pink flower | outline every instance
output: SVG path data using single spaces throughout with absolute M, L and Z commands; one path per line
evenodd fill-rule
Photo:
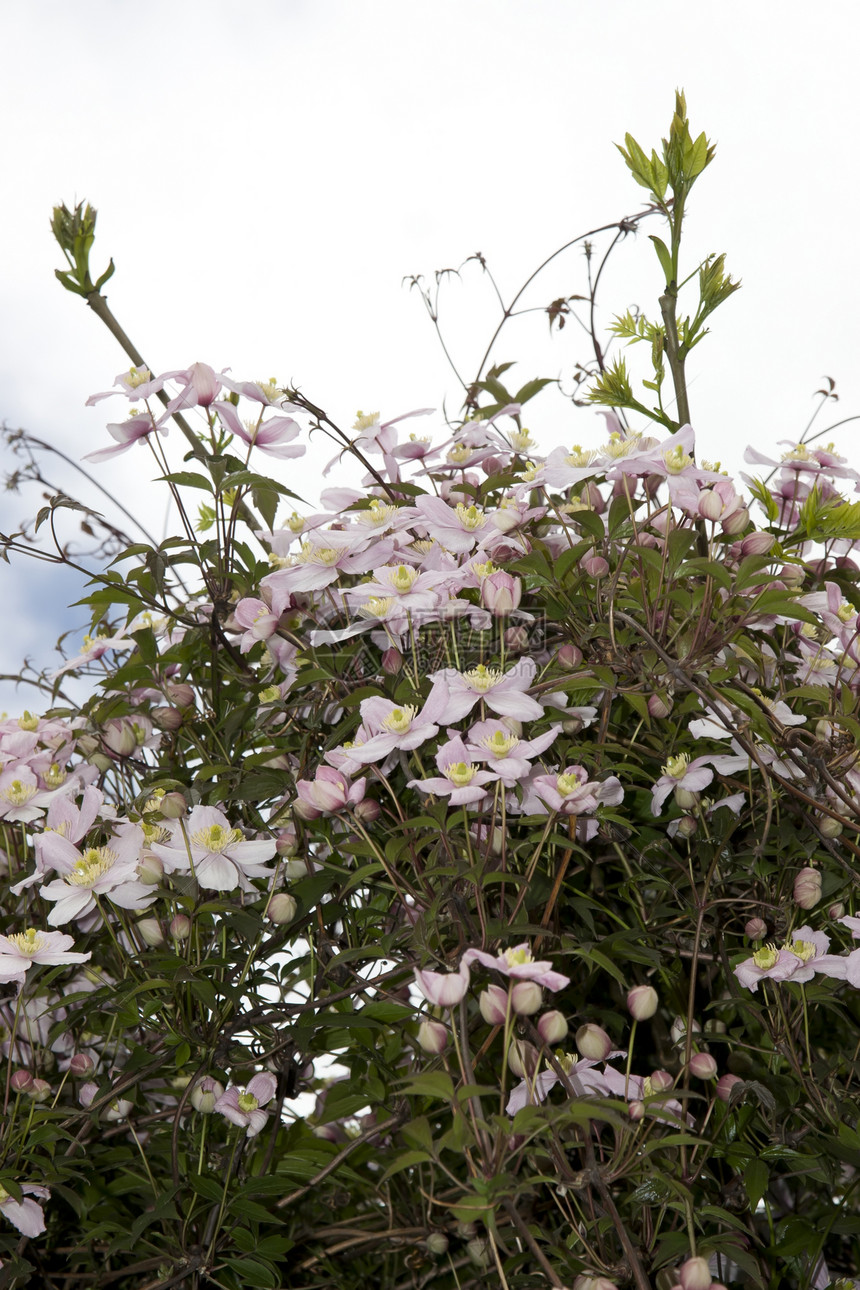
M 246 653 L 259 641 L 268 640 L 277 629 L 279 620 L 264 601 L 249 597 L 240 600 L 234 610 L 235 621 L 244 631 L 240 646 L 241 653 Z
M 497 780 L 498 776 L 490 772 L 480 770 L 469 761 L 469 754 L 461 738 L 457 735 L 440 747 L 435 758 L 441 776 L 420 780 L 410 780 L 407 786 L 442 797 L 449 797 L 451 806 L 480 802 L 487 794 L 485 785 Z
M 152 849 L 170 872 L 190 872 L 204 889 L 218 891 L 254 891 L 250 878 L 268 877 L 271 871 L 266 864 L 275 854 L 276 842 L 274 838 L 247 840 L 241 830 L 231 826 L 226 816 L 215 807 L 196 806 L 185 820 L 178 820 L 172 823 L 170 841 L 152 844 Z
M 434 1007 L 452 1007 L 460 1002 L 469 986 L 470 978 L 469 968 L 462 960 L 458 972 L 440 973 L 427 970 L 415 969 L 415 981 L 424 996 Z
M 466 746 L 467 754 L 473 759 L 486 762 L 490 770 L 501 778 L 507 788 L 514 788 L 531 770 L 531 759 L 537 756 L 554 742 L 562 727 L 556 724 L 548 731 L 532 740 L 525 740 L 514 734 L 507 724 L 499 720 L 489 720 L 475 723 L 470 729 Z
M 399 705 L 380 696 L 376 696 L 363 700 L 360 707 L 363 727 L 367 737 L 364 743 L 354 745 L 348 751 L 349 759 L 362 765 L 379 761 L 396 750 L 410 751 L 436 735 L 439 728 L 435 722 L 440 716 L 448 697 L 447 687 L 437 681 L 420 711 L 409 705 Z
M 250 446 L 257 447 L 273 456 L 284 459 L 300 457 L 307 451 L 304 445 L 291 443 L 299 435 L 301 427 L 295 420 L 287 416 L 275 416 L 266 421 L 261 418 L 256 422 L 242 422 L 233 403 L 220 402 L 214 405 L 222 422 L 231 433 Z
M 653 815 L 658 816 L 666 799 L 673 791 L 681 789 L 691 793 L 699 792 L 713 781 L 714 773 L 707 765 L 713 759 L 709 757 L 700 757 L 691 762 L 684 753 L 669 758 L 663 769 L 663 773 L 653 786 L 651 809 Z
M 166 412 L 157 422 L 149 411 L 138 414 L 121 423 L 107 424 L 107 431 L 116 442 L 113 446 L 84 455 L 82 460 L 100 462 L 122 454 L 129 450 L 133 445 L 155 431 L 164 435 L 168 434 L 168 424 L 169 417 Z
M 569 815 L 593 814 L 600 805 L 617 805 L 623 799 L 624 793 L 618 778 L 612 775 L 599 782 L 589 782 L 587 773 L 582 766 L 569 766 L 561 773 L 534 776 L 527 785 L 522 808 L 530 813 L 538 813 L 542 807 Z
M 571 1054 L 559 1054 L 557 1060 L 577 1096 L 612 1096 L 611 1090 L 604 1076 L 595 1068 L 598 1062 L 588 1059 L 575 1060 Z M 524 1080 L 512 1090 L 506 1108 L 507 1113 L 513 1117 L 524 1105 L 542 1103 L 561 1078 L 554 1069 L 549 1068 L 539 1073 L 533 1080 Z
M 362 778 L 351 784 L 342 772 L 330 766 L 320 766 L 317 770 L 313 781 L 304 780 L 298 781 L 296 786 L 299 799 L 308 806 L 315 815 L 328 814 L 336 814 L 364 799 L 367 779 Z
M 119 374 L 113 384 L 120 389 L 114 389 L 92 395 L 86 400 L 86 406 L 93 406 L 99 402 L 120 392 L 132 401 L 143 400 L 162 389 L 167 375 L 154 378 L 148 368 L 134 366 L 125 372 Z
M 133 910 L 145 909 L 156 899 L 156 893 L 138 880 L 138 865 L 143 843 L 143 831 L 137 826 L 132 826 L 123 834 L 113 834 L 106 846 L 88 848 L 83 853 L 58 835 L 52 851 L 50 836 L 43 845 L 43 855 L 53 856 L 52 863 L 62 876 L 41 886 L 40 893 L 45 899 L 56 903 L 48 916 L 49 925 L 60 926 L 74 919 L 79 919 L 95 910 L 98 896 L 104 896 L 120 907 Z
M 497 616 L 507 616 L 520 605 L 522 593 L 522 580 L 500 570 L 489 575 L 481 584 L 481 598 L 484 606 Z
M 432 674 L 431 681 L 443 680 L 449 689 L 449 701 L 439 718 L 440 724 L 462 720 L 481 700 L 492 711 L 501 716 L 525 720 L 532 720 L 543 715 L 543 706 L 524 692 L 535 682 L 536 664 L 530 657 L 519 660 L 507 673 L 480 663 L 465 674 L 450 668 Z
M 26 1196 L 21 1201 L 17 1201 L 0 1185 L 0 1211 L 11 1224 L 26 1237 L 32 1238 L 41 1235 L 45 1229 L 42 1207 L 30 1197 L 37 1196 L 44 1201 L 50 1199 L 50 1192 L 48 1188 L 39 1185 L 23 1184 L 20 1189 Z
M 274 1075 L 267 1073 L 259 1073 L 252 1078 L 245 1089 L 234 1086 L 229 1087 L 215 1102 L 214 1109 L 238 1127 L 245 1127 L 248 1139 L 257 1136 L 265 1125 L 269 1113 L 261 1109 L 274 1097 L 277 1085 Z
M 796 930 L 791 941 L 779 950 L 773 945 L 762 946 L 752 957 L 737 965 L 734 970 L 740 984 L 753 992 L 757 992 L 759 981 L 766 979 L 781 981 L 792 980 L 801 984 L 810 981 L 817 972 L 839 979 L 847 979 L 849 963 L 847 958 L 828 954 L 829 939 L 825 933 L 815 932 L 809 926 L 805 925 Z
M 74 942 L 72 937 L 59 932 L 41 932 L 29 927 L 25 932 L 0 937 L 0 982 L 10 982 L 23 983 L 27 971 L 35 964 L 52 965 L 83 962 L 90 959 L 91 953 L 70 952 Z
M 553 992 L 563 988 L 569 984 L 570 979 L 554 971 L 549 961 L 534 961 L 527 941 L 517 946 L 499 953 L 495 956 L 481 950 L 473 948 L 467 949 L 461 958 L 461 967 L 468 967 L 476 961 L 489 968 L 493 969 L 510 978 L 534 981 Z

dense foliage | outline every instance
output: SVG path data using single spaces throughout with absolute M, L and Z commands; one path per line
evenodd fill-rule
M 58 209 L 53 226 L 70 266 L 59 276 L 113 328 L 134 359 L 111 393 L 133 405 L 109 427 L 114 444 L 89 456 L 149 452 L 181 519 L 174 538 L 135 544 L 84 507 L 83 522 L 112 560 L 93 575 L 91 634 L 45 683 L 50 708 L 0 724 L 4 1106 L 0 1180 L 2 1285 L 129 1290 L 362 1287 L 710 1287 L 847 1286 L 860 1261 L 860 948 L 855 903 L 858 839 L 858 563 L 860 475 L 810 427 L 798 442 L 746 454 L 756 473 L 739 484 L 696 454 L 684 368 L 710 314 L 737 289 L 718 256 L 685 279 L 698 301 L 682 316 L 680 250 L 686 199 L 714 150 L 690 133 L 681 94 L 667 141 L 649 157 L 629 135 L 622 152 L 650 205 L 609 231 L 616 240 L 648 217 L 669 230 L 652 238 L 665 280 L 658 322 L 625 314 L 612 331 L 652 360 L 640 395 L 622 357 L 579 367 L 574 397 L 605 409 L 603 444 L 539 450 L 522 412 L 548 381 L 510 388 L 510 363 L 482 370 L 467 391 L 463 420 L 443 427 L 427 410 L 391 420 L 362 414 L 348 436 L 300 392 L 220 374 L 202 363 L 153 377 L 115 322 L 89 270 L 95 213 Z M 282 482 L 308 431 L 328 433 L 361 481 L 325 491 L 315 513 Z M 55 495 L 32 533 L 8 535 L 6 552 L 26 551 L 80 504 Z M 76 707 L 63 690 L 69 672 L 92 678 L 92 697 Z M 574 295 L 548 306 L 556 329 L 579 307 Z M 188 442 L 184 463 L 166 432 L 177 421 Z

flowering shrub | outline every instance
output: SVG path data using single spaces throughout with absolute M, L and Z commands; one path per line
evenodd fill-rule
M 523 425 L 523 408 L 548 382 L 507 389 L 505 363 L 481 373 L 467 393 L 465 420 L 446 426 L 423 409 L 422 432 L 361 413 L 351 438 L 297 390 L 235 379 L 202 363 L 153 376 L 138 354 L 109 395 L 129 402 L 89 460 L 148 451 L 179 509 L 180 533 L 159 545 L 122 543 L 87 598 L 94 621 L 80 651 L 44 681 L 51 707 L 0 724 L 0 822 L 4 894 L 0 943 L 5 1084 L 0 1194 L 5 1285 L 139 1288 L 556 1286 L 594 1287 L 847 1286 L 858 1266 L 860 919 L 853 914 L 860 839 L 858 739 L 859 474 L 812 430 L 777 456 L 751 449 L 746 460 L 767 473 L 735 481 L 696 455 L 683 366 L 709 315 L 736 290 L 720 255 L 698 266 L 698 304 L 677 315 L 684 203 L 714 150 L 690 134 L 681 94 L 667 142 L 649 157 L 629 135 L 622 155 L 651 202 L 645 215 L 665 218 L 670 242 L 652 238 L 665 279 L 658 324 L 626 314 L 613 325 L 618 339 L 648 342 L 653 371 L 637 397 L 623 357 L 608 365 L 598 344 L 586 398 L 605 410 L 604 442 L 540 451 Z M 356 487 L 328 487 L 312 512 L 260 460 L 300 457 L 308 430 L 326 431 L 361 469 Z M 113 319 L 88 267 L 95 214 L 82 207 L 54 215 L 70 268 L 59 276 L 107 321 Z M 92 696 L 77 708 L 63 698 L 67 673 L 92 677 Z M 191 449 L 182 465 L 167 454 L 177 422 Z M 555 327 L 575 310 L 574 297 L 548 308 Z M 29 535 L 12 535 L 6 550 L 30 550 Z M 40 523 L 73 504 L 55 496 Z

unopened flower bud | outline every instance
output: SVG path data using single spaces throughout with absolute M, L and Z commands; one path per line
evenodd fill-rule
M 648 711 L 651 716 L 657 719 L 662 719 L 668 717 L 672 709 L 673 705 L 671 697 L 667 694 L 665 695 L 655 692 L 648 698 L 647 705 Z
M 191 705 L 194 700 L 194 693 L 193 689 L 189 684 L 183 683 L 170 683 L 165 688 L 165 692 L 172 704 L 179 708 L 185 708 Z
M 430 1254 L 438 1257 L 444 1255 L 447 1251 L 449 1247 L 449 1239 L 445 1233 L 441 1232 L 431 1232 L 425 1240 L 425 1247 Z
M 537 1023 L 537 1029 L 544 1043 L 549 1045 L 557 1044 L 564 1040 L 568 1033 L 568 1022 L 559 1010 L 551 1010 L 541 1015 Z
M 730 1073 L 726 1073 L 717 1081 L 716 1090 L 717 1095 L 721 1101 L 728 1103 L 730 1099 L 732 1089 L 736 1085 L 743 1082 L 739 1076 Z
M 197 1111 L 204 1114 L 210 1114 L 214 1109 L 216 1101 L 224 1094 L 224 1086 L 211 1076 L 204 1076 L 197 1081 L 189 1096 L 192 1107 Z
M 845 906 L 843 902 L 839 901 L 830 905 L 827 912 L 830 919 L 835 920 L 841 919 L 845 913 Z
M 28 1093 L 31 1089 L 34 1083 L 34 1079 L 31 1073 L 23 1068 L 15 1071 L 11 1078 L 10 1085 L 13 1092 L 17 1094 Z
M 744 538 L 741 543 L 741 553 L 744 557 L 752 555 L 767 555 L 773 547 L 775 539 L 770 533 L 755 531 Z
M 811 909 L 820 901 L 822 890 L 822 878 L 819 871 L 811 868 L 805 868 L 799 872 L 795 879 L 793 893 L 796 904 L 801 908 L 807 910 Z
M 403 664 L 403 656 L 400 650 L 393 646 L 388 648 L 383 652 L 381 660 L 382 670 L 388 675 L 396 675 L 401 671 Z
M 523 653 L 529 648 L 529 634 L 527 628 L 521 625 L 508 627 L 505 631 L 504 638 L 507 650 L 513 653 Z
M 654 1093 L 664 1092 L 672 1088 L 674 1083 L 671 1075 L 666 1071 L 661 1069 L 653 1071 L 650 1077 L 651 1087 Z
M 378 801 L 370 798 L 365 798 L 356 804 L 354 811 L 355 818 L 362 824 L 370 824 L 376 821 L 381 814 L 381 807 Z
M 635 1122 L 642 1119 L 645 1112 L 644 1103 L 639 1099 L 631 1101 L 628 1105 L 628 1114 L 630 1119 Z
M 138 864 L 137 875 L 138 881 L 148 886 L 154 886 L 159 884 L 163 876 L 164 870 L 161 860 L 151 852 L 144 852 Z
M 141 938 L 146 945 L 152 948 L 157 948 L 164 944 L 165 939 L 160 922 L 155 918 L 143 918 L 137 922 L 136 927 Z
M 803 568 L 798 565 L 786 564 L 781 567 L 778 573 L 779 580 L 789 589 L 795 589 L 802 585 L 805 576 Z
M 34 1078 L 31 1085 L 27 1088 L 27 1094 L 35 1103 L 43 1103 L 51 1097 L 52 1092 L 51 1085 L 45 1080 L 38 1078 Z
M 745 929 L 745 935 L 752 941 L 764 939 L 767 934 L 767 924 L 759 917 L 753 917 L 746 922 Z
M 522 594 L 522 580 L 502 570 L 497 571 L 482 579 L 480 588 L 482 605 L 498 617 L 505 617 L 518 608 Z
M 295 829 L 290 827 L 279 833 L 276 843 L 276 849 L 277 853 L 281 858 L 288 859 L 294 857 L 297 852 L 297 839 Z
M 679 1279 L 682 1290 L 710 1290 L 712 1283 L 711 1273 L 707 1260 L 701 1257 L 695 1257 L 686 1261 L 678 1271 Z
M 532 1077 L 537 1067 L 538 1059 L 538 1053 L 532 1044 L 527 1041 L 514 1039 L 508 1051 L 508 1065 L 513 1074 L 520 1078 Z
M 582 558 L 579 565 L 580 569 L 589 577 L 598 580 L 606 576 L 609 571 L 609 565 L 604 557 L 593 554 Z
M 695 835 L 698 830 L 698 822 L 693 816 L 685 815 L 677 821 L 676 833 L 681 838 L 688 839 Z
M 658 1009 L 658 996 L 656 991 L 652 986 L 642 985 L 629 990 L 627 997 L 627 1008 L 633 1018 L 638 1021 L 643 1021 L 652 1018 Z
M 277 892 L 270 898 L 265 911 L 265 917 L 275 924 L 289 924 L 295 919 L 297 910 L 297 902 L 293 896 L 284 892 Z
M 598 1025 L 589 1022 L 578 1029 L 575 1037 L 576 1047 L 583 1058 L 595 1061 L 605 1061 L 612 1049 L 612 1042 L 606 1031 Z
M 170 936 L 175 940 L 186 940 L 190 934 L 192 926 L 190 918 L 183 914 L 178 914 L 174 916 L 169 925 Z
M 105 746 L 118 757 L 127 757 L 136 751 L 138 746 L 135 733 L 130 723 L 118 719 L 107 722 L 103 729 L 103 741 Z
M 572 1290 L 617 1290 L 617 1284 L 605 1277 L 595 1274 L 579 1274 L 574 1280 Z
M 426 1052 L 437 1055 L 444 1051 L 448 1041 L 448 1037 L 446 1027 L 440 1023 L 426 1018 L 420 1023 L 418 1031 L 418 1042 L 421 1048 Z
M 715 1078 L 717 1071 L 717 1064 L 713 1056 L 707 1053 L 701 1052 L 692 1055 L 690 1060 L 689 1067 L 690 1073 L 697 1078 L 702 1079 L 711 1079 Z
M 80 1078 L 87 1078 L 92 1075 L 95 1068 L 95 1064 L 90 1054 L 79 1052 L 74 1054 L 70 1060 L 69 1067 L 70 1073 L 74 1076 Z
M 508 998 L 508 991 L 497 985 L 489 985 L 479 996 L 478 1001 L 481 1014 L 484 1020 L 491 1025 L 504 1025 L 507 1016 Z
M 571 643 L 565 643 L 559 649 L 556 656 L 557 664 L 564 670 L 571 671 L 578 667 L 582 662 L 583 657 L 582 652 L 577 646 Z
M 188 806 L 184 794 L 176 790 L 164 794 L 159 803 L 159 809 L 163 817 L 169 819 L 181 819 L 187 814 Z
M 677 804 L 682 810 L 687 811 L 695 807 L 699 799 L 699 794 L 688 789 L 679 786 L 674 789 L 674 797 Z
M 539 1011 L 542 1004 L 542 988 L 534 981 L 524 980 L 516 983 L 513 987 L 511 993 L 511 1002 L 513 1010 L 518 1016 L 529 1016 Z
M 481 1268 L 487 1267 L 489 1263 L 489 1256 L 488 1243 L 484 1238 L 476 1237 L 469 1241 L 466 1246 L 466 1251 L 472 1263 Z
M 750 516 L 748 508 L 742 507 L 724 518 L 721 522 L 721 528 L 723 533 L 730 536 L 736 536 L 744 531 L 750 522 Z
M 831 840 L 838 838 L 843 833 L 843 826 L 840 821 L 830 816 L 819 816 L 817 823 L 819 831 L 824 838 Z
M 322 815 L 321 811 L 305 800 L 299 798 L 292 804 L 292 811 L 294 816 L 299 819 L 306 822 L 315 821 Z
M 175 731 L 179 729 L 183 720 L 181 711 L 177 708 L 170 706 L 159 706 L 152 709 L 150 713 L 153 723 L 161 729 L 168 731 Z

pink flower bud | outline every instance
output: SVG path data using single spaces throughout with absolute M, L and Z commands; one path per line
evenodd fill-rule
M 765 555 L 770 552 L 775 542 L 775 538 L 771 534 L 759 531 L 755 531 L 744 538 L 741 543 L 741 554 L 745 557 L 751 555 Z
M 151 853 L 144 852 L 138 865 L 137 876 L 140 882 L 148 886 L 154 886 L 159 884 L 163 876 L 164 870 L 163 865 L 159 858 Z
M 170 819 L 177 819 L 184 818 L 188 810 L 187 802 L 183 793 L 175 790 L 164 794 L 159 803 L 159 809 L 163 817 Z
M 513 1011 L 519 1016 L 529 1016 L 539 1011 L 542 1004 L 542 990 L 536 981 L 524 980 L 516 983 L 513 987 L 511 993 L 511 1000 Z
M 27 1090 L 27 1094 L 35 1103 L 43 1103 L 51 1097 L 52 1091 L 51 1085 L 43 1079 L 35 1078 Z
M 559 649 L 556 656 L 557 664 L 564 670 L 571 671 L 577 668 L 582 662 L 583 657 L 582 652 L 578 647 L 570 643 L 565 643 Z
M 354 813 L 357 820 L 365 825 L 373 823 L 381 816 L 381 807 L 378 801 L 370 798 L 366 798 L 357 803 Z
M 314 821 L 322 816 L 322 811 L 313 806 L 308 802 L 299 799 L 292 805 L 292 811 L 294 816 L 299 819 L 306 822 Z
M 31 1090 L 34 1083 L 34 1079 L 31 1073 L 23 1068 L 15 1071 L 11 1078 L 10 1087 L 15 1094 L 27 1093 Z
M 679 1280 L 683 1290 L 710 1290 L 712 1280 L 708 1262 L 704 1258 L 694 1257 L 685 1262 L 679 1270 Z
M 509 1067 L 513 1074 L 520 1078 L 532 1077 L 537 1068 L 538 1060 L 538 1053 L 534 1046 L 527 1041 L 514 1039 L 509 1047 L 507 1059 Z
M 403 656 L 400 650 L 395 647 L 389 647 L 383 652 L 381 660 L 382 670 L 388 675 L 396 675 L 401 671 L 403 664 Z
M 845 913 L 845 906 L 843 902 L 839 901 L 830 905 L 827 912 L 830 919 L 835 920 L 841 919 Z
M 674 789 L 674 797 L 679 807 L 683 810 L 687 811 L 696 806 L 699 799 L 699 794 L 688 789 L 679 786 Z
M 211 1114 L 214 1110 L 215 1104 L 225 1091 L 223 1085 L 217 1080 L 210 1076 L 203 1076 L 195 1084 L 189 1096 L 192 1107 L 197 1111 L 203 1114 Z
M 697 509 L 700 516 L 713 522 L 720 520 L 724 511 L 724 502 L 721 496 L 712 489 L 706 488 L 699 493 Z
M 685 815 L 678 820 L 676 832 L 681 838 L 688 839 L 695 835 L 698 830 L 698 822 L 693 816 Z
M 291 923 L 295 919 L 297 910 L 297 902 L 293 896 L 284 892 L 277 892 L 270 898 L 265 911 L 265 917 L 275 924 L 279 925 Z
M 812 909 L 817 904 L 821 897 L 822 887 L 822 880 L 820 872 L 811 868 L 805 868 L 799 872 L 795 879 L 793 893 L 795 902 L 800 908 L 807 910 Z
M 448 1039 L 446 1027 L 442 1024 L 433 1020 L 425 1019 L 420 1023 L 418 1031 L 418 1043 L 425 1052 L 436 1055 L 441 1053 L 447 1045 Z
M 580 562 L 579 567 L 587 576 L 596 580 L 605 577 L 609 570 L 609 563 L 601 556 L 592 554 L 584 556 Z
M 647 703 L 648 711 L 651 716 L 657 719 L 664 719 L 670 714 L 673 705 L 671 697 L 667 695 L 662 695 L 656 692 L 649 697 Z
M 200 362 L 196 362 L 187 370 L 188 390 L 196 397 L 197 405 L 207 407 L 214 401 L 221 389 L 221 384 L 213 368 L 207 364 Z M 187 402 L 181 406 L 188 406 Z
M 458 972 L 441 973 L 423 969 L 415 969 L 415 982 L 424 997 L 435 1007 L 453 1007 L 462 1000 L 469 985 L 469 968 L 461 966 Z
M 481 1014 L 484 1020 L 491 1025 L 504 1025 L 507 1016 L 508 996 L 507 991 L 498 985 L 489 985 L 480 995 L 478 1001 Z
M 674 1083 L 671 1075 L 666 1071 L 661 1069 L 653 1071 L 650 1077 L 652 1090 L 656 1093 L 667 1091 L 673 1087 Z
M 288 828 L 279 833 L 276 843 L 276 850 L 278 855 L 285 859 L 293 858 L 297 852 L 297 838 L 294 826 L 289 826 Z
M 795 589 L 801 586 L 804 580 L 805 575 L 802 567 L 795 565 L 783 565 L 780 569 L 778 574 L 779 578 L 787 588 Z
M 165 943 L 165 939 L 160 922 L 155 918 L 139 919 L 136 925 L 137 930 L 144 944 L 152 948 L 157 948 Z
M 595 1274 L 579 1274 L 574 1280 L 572 1290 L 617 1290 L 617 1284 L 602 1276 Z
M 501 617 L 508 615 L 519 606 L 522 594 L 522 580 L 500 570 L 481 580 L 481 599 L 484 606 L 496 616 Z
M 90 1055 L 82 1052 L 78 1052 L 73 1055 L 70 1061 L 69 1066 L 70 1073 L 76 1077 L 87 1077 L 91 1076 L 95 1068 L 95 1063 Z
M 568 1023 L 562 1013 L 557 1010 L 550 1010 L 543 1014 L 537 1022 L 537 1029 L 544 1043 L 548 1045 L 553 1045 L 562 1042 L 568 1033 Z
M 180 709 L 170 706 L 159 706 L 152 709 L 150 715 L 155 725 L 166 731 L 177 731 L 181 725 L 183 718 Z
M 185 683 L 172 683 L 165 686 L 165 692 L 171 703 L 180 708 L 185 708 L 191 705 L 194 700 L 194 692 L 191 686 Z
M 127 757 L 136 751 L 138 746 L 134 731 L 129 723 L 121 719 L 112 719 L 103 728 L 103 740 L 106 747 L 118 757 Z
M 640 1100 L 632 1100 L 628 1106 L 628 1114 L 630 1119 L 635 1122 L 642 1119 L 645 1112 L 644 1103 Z
M 190 934 L 192 926 L 190 918 L 183 914 L 178 914 L 174 916 L 169 925 L 169 931 L 172 938 L 179 941 L 187 939 Z
M 751 940 L 762 940 L 767 934 L 767 924 L 760 917 L 753 917 L 746 922 L 745 929 L 745 935 Z
M 743 1081 L 736 1074 L 726 1073 L 718 1080 L 716 1087 L 717 1095 L 721 1101 L 728 1103 L 731 1095 L 732 1088 Z
M 690 1060 L 689 1067 L 691 1074 L 697 1078 L 704 1079 L 711 1079 L 715 1078 L 717 1071 L 717 1064 L 713 1056 L 707 1053 L 700 1052 L 692 1055 Z
M 749 523 L 750 519 L 749 511 L 746 507 L 742 507 L 724 518 L 721 523 L 721 529 L 726 535 L 735 536 L 743 532 Z
M 596 1061 L 605 1061 L 613 1047 L 610 1037 L 606 1031 L 598 1025 L 589 1022 L 578 1029 L 575 1037 L 576 1047 L 583 1058 Z
M 504 639 L 506 647 L 510 652 L 517 653 L 523 653 L 529 648 L 529 635 L 527 630 L 523 625 L 508 627 L 505 631 Z
M 638 1021 L 643 1021 L 652 1018 L 658 1009 L 658 996 L 656 991 L 652 986 L 642 985 L 629 990 L 627 997 L 627 1008 L 633 1018 Z

